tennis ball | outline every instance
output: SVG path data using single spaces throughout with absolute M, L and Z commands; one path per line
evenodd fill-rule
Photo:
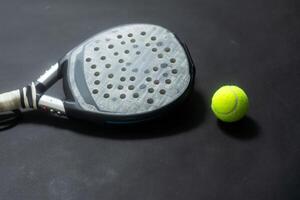
M 225 85 L 227 86 L 223 86 L 217 90 L 214 94 L 212 98 L 211 108 L 217 118 L 225 122 L 234 122 L 239 120 L 244 117 L 248 110 L 248 98 L 245 92 L 240 88 L 236 86 L 232 85 Z

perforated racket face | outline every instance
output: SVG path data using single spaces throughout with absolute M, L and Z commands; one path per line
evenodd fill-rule
M 155 25 L 135 24 L 116 27 L 100 33 L 85 42 L 76 48 L 69 54 L 67 76 L 67 83 L 70 90 L 75 101 L 83 110 L 106 114 L 127 115 L 133 115 L 145 113 L 157 110 L 175 101 L 186 91 L 191 81 L 190 66 L 188 57 L 182 45 L 171 32 L 166 29 Z

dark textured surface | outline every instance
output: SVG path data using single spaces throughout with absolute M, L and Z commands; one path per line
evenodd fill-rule
M 0 5 L 0 70 L 0 84 L 1 92 L 20 87 L 33 80 L 65 53 L 83 40 L 97 32 L 116 25 L 135 22 L 145 22 L 163 25 L 175 32 L 188 43 L 197 68 L 195 93 L 186 105 L 166 119 L 152 124 L 128 128 L 98 126 L 59 119 L 36 113 L 26 114 L 19 125 L 11 129 L 0 132 L 0 199 L 67 199 L 78 200 L 87 199 L 118 200 L 122 199 L 135 200 L 161 200 L 165 199 L 180 200 L 186 199 L 193 200 L 205 199 L 282 200 L 300 199 L 300 136 L 299 131 L 300 53 L 300 28 L 299 6 L 296 0 L 254 0 L 250 1 L 228 0 L 144 1 L 140 0 L 124 1 L 65 1 L 1 0 Z M 209 110 L 209 102 L 213 91 L 226 82 L 240 85 L 248 92 L 251 103 L 249 117 L 235 125 L 227 125 L 217 122 Z M 59 85 L 52 89 L 51 94 L 64 96 Z

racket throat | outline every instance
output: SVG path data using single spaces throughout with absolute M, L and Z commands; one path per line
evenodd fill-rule
M 35 83 L 38 93 L 43 93 L 48 89 L 55 83 L 60 79 L 61 79 L 61 69 L 58 63 L 57 63 L 53 65 L 47 70 L 46 70 L 44 74 L 39 77 Z
M 35 84 L 33 82 L 32 84 L 19 90 L 20 96 L 20 110 L 23 111 L 37 110 L 37 109 L 41 110 L 45 112 L 48 112 L 52 114 L 61 115 L 65 115 L 65 110 L 63 101 L 57 98 L 42 94 L 36 92 L 38 91 Z

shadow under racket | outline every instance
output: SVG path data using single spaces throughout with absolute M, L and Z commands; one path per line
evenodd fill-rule
M 97 124 L 86 121 L 70 120 L 49 115 L 48 113 L 32 112 L 24 113 L 19 123 L 22 124 L 39 124 L 72 130 L 76 133 L 82 134 L 94 137 L 103 137 L 117 139 L 137 139 L 161 137 L 177 134 L 196 128 L 203 122 L 207 106 L 201 93 L 195 90 L 187 100 L 182 105 L 163 116 L 163 117 L 142 123 L 139 123 L 127 125 L 121 125 Z

